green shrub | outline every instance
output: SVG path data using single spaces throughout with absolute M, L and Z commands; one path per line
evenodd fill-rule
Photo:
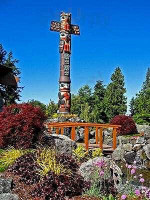
M 142 125 L 143 124 L 150 125 L 150 114 L 146 114 L 142 113 L 144 114 L 137 114 L 133 116 L 134 120 L 137 124 L 141 124 Z
M 4 171 L 11 165 L 16 161 L 16 159 L 29 152 L 31 150 L 19 150 L 12 148 L 9 149 L 1 151 L 0 158 L 0 170 L 1 172 Z

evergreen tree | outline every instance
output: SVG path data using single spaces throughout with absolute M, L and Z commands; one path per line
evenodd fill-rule
M 134 97 L 133 97 L 130 102 L 130 113 L 132 117 L 135 113 L 135 101 Z
M 107 116 L 105 112 L 104 105 L 104 100 L 105 92 L 106 90 L 104 84 L 103 86 L 103 81 L 99 81 L 101 80 L 97 81 L 94 87 L 93 100 L 93 104 L 91 116 L 91 122 L 104 123 L 108 121 Z
M 1 84 L 0 85 L 0 90 L 2 94 L 4 100 L 4 104 L 7 105 L 14 103 L 16 103 L 16 100 L 20 100 L 20 93 L 22 89 L 22 87 L 5 86 Z M 18 62 L 19 61 L 13 58 L 13 54 L 12 52 L 8 53 L 5 51 L 1 43 L 0 45 L 0 64 L 6 67 L 8 67 L 12 69 L 12 71 L 13 75 L 18 77 L 20 73 L 19 69 L 16 66 L 16 65 Z
M 127 98 L 125 96 L 126 90 L 124 86 L 125 86 L 124 79 L 124 77 L 122 73 L 120 68 L 118 67 L 117 67 L 111 77 L 111 83 L 107 86 L 105 95 L 104 100 L 105 110 L 105 114 L 106 112 L 109 120 L 113 118 L 115 116 L 121 114 L 125 114 L 127 110 Z
M 146 74 L 146 79 L 143 83 L 143 84 L 141 89 L 138 94 L 137 92 L 135 99 L 134 100 L 134 114 L 133 116 L 136 122 L 140 124 L 150 124 L 150 68 L 148 68 L 148 70 Z M 131 108 L 131 103 L 133 102 L 130 102 L 130 110 Z M 133 105 L 132 106 L 133 108 Z
M 56 103 L 50 99 L 50 101 L 48 105 L 46 107 L 46 113 L 48 117 L 52 117 L 55 113 L 57 113 L 58 108 L 58 104 L 54 104 Z
M 40 107 L 43 112 L 46 113 L 46 105 L 43 103 L 37 100 L 31 99 L 33 100 L 30 100 L 27 102 L 35 107 Z

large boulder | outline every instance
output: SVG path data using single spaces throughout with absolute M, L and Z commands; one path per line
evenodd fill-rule
M 143 148 L 148 159 L 150 160 L 150 144 L 148 144 L 143 147 Z
M 3 193 L 7 193 L 11 192 L 13 180 L 12 179 L 8 179 L 0 178 L 0 194 Z
M 83 176 L 86 181 L 96 182 L 95 181 L 95 179 L 93 177 L 97 178 L 97 176 L 92 176 L 95 174 L 92 172 L 96 171 L 95 163 L 99 162 L 100 163 L 104 163 L 105 167 L 104 166 L 105 172 L 105 179 L 110 179 L 112 177 L 116 188 L 118 189 L 122 184 L 122 175 L 123 175 L 120 168 L 119 168 L 113 160 L 105 157 L 96 157 L 96 158 L 88 160 L 87 162 L 82 163 L 79 169 L 79 173 Z M 98 178 L 99 181 L 103 181 L 103 177 L 100 175 Z
M 132 151 L 125 153 L 124 156 L 125 159 L 128 164 L 133 164 L 133 163 L 135 159 L 136 153 L 133 151 Z
M 114 151 L 112 154 L 112 159 L 116 161 L 118 161 L 122 160 L 123 162 L 124 158 L 124 155 L 125 151 L 122 147 L 122 145 L 119 145 Z
M 38 143 L 39 146 L 41 146 L 41 145 L 45 147 L 55 148 L 58 153 L 63 153 L 71 155 L 72 154 L 72 150 L 77 147 L 76 142 L 72 140 L 68 137 L 64 135 L 52 134 L 45 134 L 43 135 L 42 135 Z
M 0 200 L 19 200 L 19 198 L 16 194 L 8 193 L 2 193 L 4 194 L 0 194 Z
M 144 137 L 149 138 L 150 138 L 150 126 L 146 125 L 140 125 L 136 124 L 137 129 L 138 133 L 144 133 Z

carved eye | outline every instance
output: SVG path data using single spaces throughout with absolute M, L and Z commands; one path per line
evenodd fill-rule
M 61 33 L 61 37 L 65 37 L 67 35 L 65 33 Z

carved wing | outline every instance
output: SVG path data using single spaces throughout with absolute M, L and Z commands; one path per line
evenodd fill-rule
M 59 32 L 60 30 L 60 22 L 54 21 L 52 21 L 51 24 L 50 29 L 51 31 L 55 31 Z
M 79 26 L 77 25 L 71 25 L 71 34 L 77 35 L 81 35 L 80 34 Z

